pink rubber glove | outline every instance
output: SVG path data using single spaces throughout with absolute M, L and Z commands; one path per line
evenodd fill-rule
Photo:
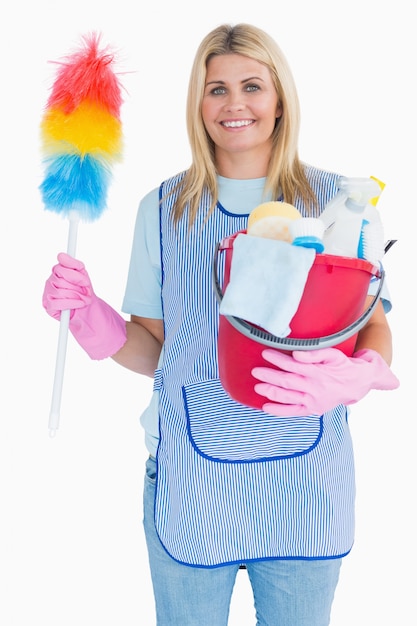
M 272 349 L 265 349 L 262 353 L 263 358 L 279 369 L 271 367 L 254 367 L 251 374 L 261 382 L 255 384 L 254 388 L 257 393 L 266 397 L 271 402 L 266 402 L 262 407 L 264 411 L 277 416 L 295 416 L 320 415 L 340 404 L 350 405 L 362 399 L 371 389 L 392 390 L 399 386 L 399 382 L 385 361 L 376 351 L 365 349 L 356 352 L 351 358 L 335 348 L 327 348 L 309 351 L 297 351 L 287 353 Z
M 49 315 L 59 320 L 63 310 L 71 310 L 70 316 L 69 329 L 77 341 L 92 359 L 99 360 L 113 355 L 126 343 L 126 322 L 119 314 L 106 303 L 95 295 L 90 279 L 83 263 L 64 253 L 59 253 L 58 258 L 58 264 L 53 267 L 51 276 L 46 280 L 42 301 L 43 306 Z

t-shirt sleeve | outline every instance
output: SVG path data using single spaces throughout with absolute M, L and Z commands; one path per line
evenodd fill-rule
M 159 222 L 159 190 L 156 188 L 145 196 L 140 202 L 136 218 L 131 254 L 125 292 L 122 304 L 122 311 L 127 314 L 156 319 L 162 319 L 161 290 L 161 274 Z

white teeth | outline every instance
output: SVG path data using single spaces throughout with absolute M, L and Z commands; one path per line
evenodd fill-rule
M 247 126 L 251 124 L 252 124 L 252 120 L 242 120 L 240 121 L 235 121 L 227 122 L 223 122 L 223 125 L 227 127 L 233 127 L 231 128 L 238 127 Z

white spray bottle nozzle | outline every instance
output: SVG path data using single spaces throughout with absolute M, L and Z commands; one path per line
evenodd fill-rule
M 345 193 L 348 198 L 354 205 L 361 206 L 366 206 L 370 200 L 380 195 L 381 191 L 381 187 L 375 179 L 371 178 L 354 178 L 340 177 L 338 183 L 339 189 Z

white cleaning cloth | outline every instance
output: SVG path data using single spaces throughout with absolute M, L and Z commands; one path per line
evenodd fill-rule
M 298 308 L 309 272 L 315 258 L 315 250 L 292 245 L 282 241 L 253 236 L 241 233 L 234 239 L 233 252 L 230 269 L 230 278 L 220 305 L 220 314 L 238 317 L 258 326 L 278 337 L 286 337 L 291 333 L 290 323 Z

